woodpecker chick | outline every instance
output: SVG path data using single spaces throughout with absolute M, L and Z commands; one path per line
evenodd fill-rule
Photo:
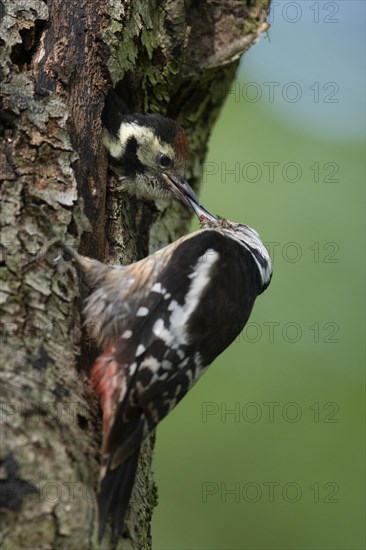
M 272 272 L 271 260 L 258 234 L 248 226 L 215 217 L 188 196 L 187 201 L 201 220 L 202 229 L 181 238 L 144 259 L 127 266 L 112 266 L 81 256 L 65 245 L 66 250 L 73 255 L 84 273 L 92 291 L 85 304 L 84 313 L 91 335 L 102 350 L 92 369 L 92 385 L 99 396 L 103 415 L 102 461 L 99 499 L 99 538 L 103 537 L 107 521 L 111 522 L 114 543 L 122 532 L 124 520 L 134 481 L 141 442 L 178 403 L 217 356 L 225 350 L 245 326 L 256 298 L 269 284 Z
M 189 155 L 188 142 L 183 130 L 177 122 L 157 114 L 132 114 L 121 98 L 112 90 L 107 96 L 102 116 L 103 128 L 103 142 L 108 152 L 110 169 L 118 176 L 120 184 L 119 188 L 140 199 L 148 200 L 177 198 L 187 205 L 186 194 L 190 195 L 194 200 L 198 199 L 184 178 L 187 160 Z

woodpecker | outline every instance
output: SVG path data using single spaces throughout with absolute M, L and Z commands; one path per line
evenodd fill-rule
M 187 194 L 186 200 L 200 220 L 202 226 L 200 230 L 182 237 L 166 247 L 139 261 L 126 266 L 107 265 L 80 255 L 64 243 L 64 248 L 74 257 L 84 274 L 91 291 L 84 308 L 85 321 L 91 336 L 102 350 L 91 371 L 91 384 L 99 397 L 103 416 L 103 437 L 101 453 L 100 491 L 98 499 L 99 515 L 99 540 L 103 538 L 107 522 L 111 521 L 113 545 L 123 532 L 124 520 L 134 482 L 140 446 L 144 439 L 179 402 L 216 357 L 223 352 L 242 330 L 248 320 L 255 300 L 268 286 L 272 273 L 270 257 L 257 232 L 248 226 L 215 217 Z
M 119 183 L 119 188 L 140 199 L 149 200 L 177 198 L 187 205 L 186 196 L 187 192 L 195 201 L 196 197 L 184 178 L 189 154 L 188 142 L 185 133 L 179 124 L 172 119 L 156 114 L 144 114 L 132 113 L 117 93 L 112 90 L 107 96 L 102 114 L 103 132 L 103 142 L 107 150 L 110 168 L 117 176 Z M 178 192 L 177 183 L 185 189 L 185 193 Z

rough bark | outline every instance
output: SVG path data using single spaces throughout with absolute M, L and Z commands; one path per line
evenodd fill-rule
M 265 31 L 269 0 L 214 0 L 187 2 L 180 0 L 93 0 L 0 0 L 0 72 L 2 97 L 0 158 L 3 250 L 1 273 L 2 336 L 1 459 L 0 479 L 1 543 L 2 548 L 96 548 L 96 486 L 101 425 L 99 406 L 89 387 L 88 373 L 96 352 L 81 327 L 80 302 L 86 291 L 70 261 L 52 261 L 52 253 L 42 254 L 42 247 L 55 234 L 75 245 L 82 253 L 106 261 L 129 263 L 166 244 L 187 230 L 190 215 L 177 203 L 140 203 L 118 192 L 113 178 L 107 171 L 106 154 L 102 147 L 100 115 L 107 90 L 114 85 L 134 111 L 156 111 L 178 119 L 186 130 L 192 151 L 188 177 L 197 189 L 208 137 L 236 70 L 240 55 Z M 156 493 L 150 470 L 153 442 L 151 437 L 144 446 L 128 521 L 129 538 L 120 543 L 123 548 L 145 549 L 151 546 L 150 521 Z

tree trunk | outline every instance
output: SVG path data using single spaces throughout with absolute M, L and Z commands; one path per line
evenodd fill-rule
M 96 494 L 101 433 L 100 409 L 88 383 L 88 374 L 97 351 L 88 340 L 81 324 L 80 305 L 86 291 L 71 261 L 53 261 L 51 251 L 42 255 L 42 246 L 56 234 L 79 249 L 84 254 L 108 262 L 129 263 L 165 245 L 187 231 L 189 214 L 179 203 L 141 203 L 117 191 L 113 176 L 107 173 L 106 153 L 101 143 L 101 112 L 107 90 L 114 85 L 133 111 L 156 111 L 178 120 L 185 129 L 191 146 L 190 182 L 197 190 L 208 137 L 236 70 L 240 55 L 267 29 L 268 0 L 205 0 L 190 3 L 183 0 L 92 0 L 0 0 L 0 68 L 2 97 L 0 157 L 3 255 L 1 300 L 2 308 L 2 379 L 1 416 L 2 430 L 0 490 L 2 548 L 98 548 Z M 127 522 L 129 538 L 120 542 L 120 548 L 146 549 L 151 547 L 150 521 L 156 493 L 150 469 L 154 437 L 145 441 Z

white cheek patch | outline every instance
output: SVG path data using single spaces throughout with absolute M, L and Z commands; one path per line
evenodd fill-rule
M 135 123 L 122 123 L 119 129 L 118 138 L 114 138 L 105 128 L 103 131 L 103 143 L 109 152 L 112 157 L 118 159 L 122 157 L 125 151 L 128 141 L 131 137 L 135 137 L 139 141 L 140 137 L 145 133 L 145 129 L 137 124 Z M 153 135 L 151 131 L 152 137 Z
M 103 131 L 102 137 L 103 145 L 105 146 L 109 153 L 112 157 L 117 159 L 123 156 L 124 151 L 125 147 L 125 143 L 123 146 L 122 144 L 119 140 L 114 138 L 105 128 Z
M 119 142 L 122 149 L 122 154 L 124 153 L 128 140 L 132 137 L 136 137 L 141 131 L 141 127 L 135 123 L 123 123 L 120 127 L 118 136 L 119 138 Z
M 175 152 L 172 146 L 166 143 L 162 143 L 160 140 L 151 129 L 145 127 L 141 127 L 136 131 L 135 135 L 138 145 L 137 152 L 137 156 L 142 164 L 151 168 L 151 169 L 162 170 L 159 161 L 160 154 L 167 154 L 171 159 L 175 159 Z
M 125 151 L 128 142 L 130 138 L 135 138 L 138 144 L 137 151 L 137 155 L 142 164 L 154 168 L 158 168 L 157 159 L 160 153 L 168 154 L 171 158 L 175 158 L 175 153 L 173 148 L 170 144 L 162 143 L 151 128 L 132 122 L 130 123 L 122 123 L 120 127 L 117 140 L 113 138 L 109 133 L 106 137 L 104 144 L 114 158 L 120 158 Z

